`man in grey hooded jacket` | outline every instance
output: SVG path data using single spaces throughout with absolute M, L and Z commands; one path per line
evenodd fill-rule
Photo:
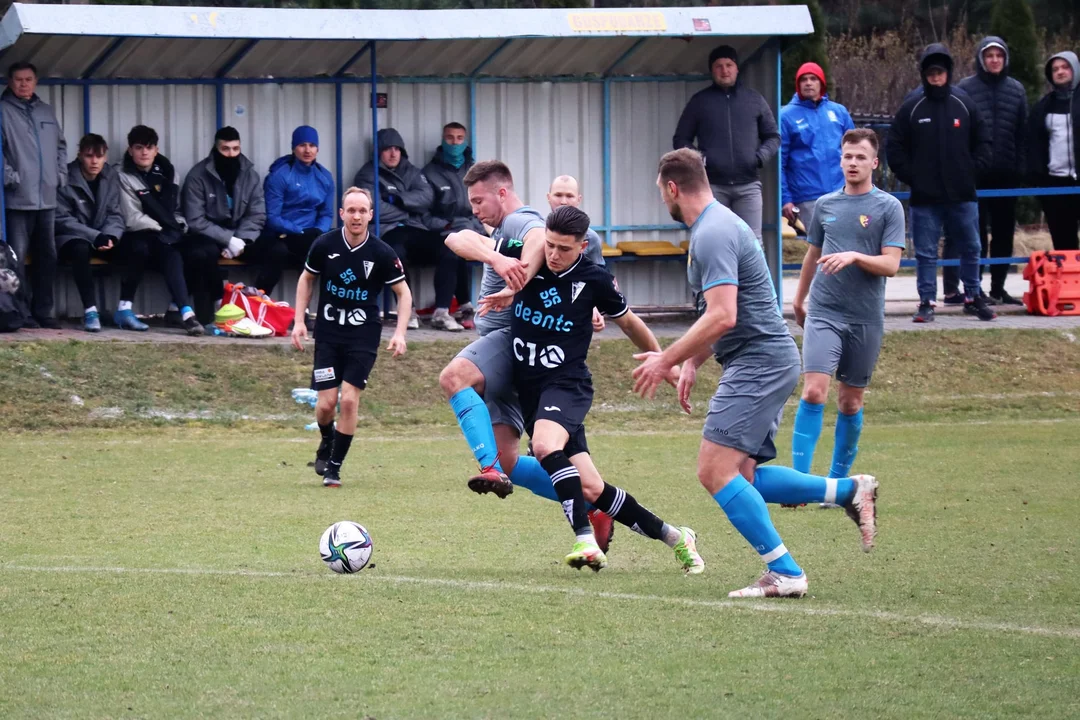
M 1080 63 L 1075 52 L 1066 51 L 1052 55 L 1045 65 L 1045 75 L 1052 89 L 1033 106 L 1029 123 L 1029 168 L 1034 184 L 1045 187 L 1070 187 L 1080 189 L 1080 95 L 1077 91 L 1080 86 Z M 1080 195 L 1055 195 L 1040 198 L 1055 250 L 1078 250 L 1080 246 Z
M 44 327 L 54 329 L 60 327 L 54 316 L 53 288 L 57 260 L 54 233 L 58 189 L 65 183 L 67 174 L 67 147 L 61 128 L 52 107 L 42 101 L 36 93 L 38 79 L 36 67 L 28 62 L 16 62 L 8 68 L 8 87 L 0 97 L 3 128 L 4 184 L 8 242 L 18 257 L 22 293 L 32 314 L 24 319 L 24 328 Z M 31 272 L 33 295 L 30 299 L 24 264 L 28 250 L 33 254 Z

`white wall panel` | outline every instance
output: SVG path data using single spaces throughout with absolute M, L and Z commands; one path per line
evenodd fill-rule
M 68 161 L 73 160 L 77 154 L 78 142 L 82 135 L 83 125 L 82 116 L 83 100 L 81 87 L 73 86 L 39 85 L 37 93 L 42 100 L 52 106 L 62 128 L 67 143 Z

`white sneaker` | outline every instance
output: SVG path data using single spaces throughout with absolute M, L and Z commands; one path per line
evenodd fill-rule
M 808 582 L 805 572 L 796 578 L 776 573 L 767 569 L 756 582 L 742 589 L 729 592 L 728 597 L 733 598 L 793 597 L 803 597 L 808 589 Z
M 417 329 L 420 327 L 418 315 L 417 317 L 416 313 L 414 309 L 407 324 L 407 329 Z
M 443 311 L 442 313 L 437 312 L 432 316 L 431 323 L 432 329 L 456 332 L 463 331 L 465 328 L 460 324 L 447 312 Z
M 879 484 L 872 475 L 854 475 L 850 479 L 856 482 L 855 493 L 850 503 L 844 506 L 845 513 L 856 523 L 860 530 L 862 548 L 864 552 L 869 552 L 873 549 L 876 535 L 876 501 Z
M 828 503 L 824 502 L 819 504 L 819 509 L 831 509 L 840 508 L 841 506 L 837 504 L 833 503 Z

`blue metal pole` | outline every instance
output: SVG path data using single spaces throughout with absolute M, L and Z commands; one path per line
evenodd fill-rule
M 370 52 L 371 107 L 372 125 L 373 159 L 374 170 L 373 174 L 374 184 L 373 194 L 375 235 L 380 236 L 380 207 L 381 201 L 379 187 L 379 152 L 377 136 L 378 132 L 377 83 L 377 44 L 372 40 Z
M 6 189 L 0 186 L 0 241 L 8 244 L 8 236 L 6 220 Z M 2 113 L 0 113 L 0 137 L 2 137 L 3 130 L 2 117 Z M 18 258 L 18 263 L 25 263 L 25 258 Z
M 610 127 L 611 119 L 611 88 L 609 78 L 603 80 L 602 139 L 603 209 L 604 227 L 608 228 L 612 227 L 612 217 L 611 206 L 612 202 L 611 183 L 611 131 Z M 612 238 L 611 229 L 605 229 L 605 245 L 612 245 Z
M 224 84 L 220 79 L 215 82 L 215 105 L 216 129 L 223 127 L 224 101 Z
M 88 85 L 84 85 L 82 89 L 82 98 L 83 106 L 82 110 L 83 120 L 83 134 L 85 135 L 91 133 L 91 112 L 90 108 L 91 94 L 91 87 Z
M 774 164 L 776 171 L 776 231 L 776 258 L 770 269 L 773 275 L 775 289 L 779 309 L 782 314 L 783 308 L 782 268 L 783 256 L 782 207 L 782 199 L 780 191 L 780 174 L 782 170 L 782 150 L 778 149 Z M 775 74 L 776 85 L 774 94 L 777 120 L 779 120 L 779 113 L 782 103 L 781 89 L 782 85 L 782 46 L 779 40 L 775 40 L 776 49 L 775 58 L 776 67 Z
M 337 184 L 337 196 L 339 202 L 344 190 L 343 165 L 343 91 L 342 84 L 339 82 L 335 84 L 335 168 Z
M 468 87 L 469 91 L 469 132 L 471 137 L 471 141 L 470 145 L 472 149 L 474 159 L 480 159 L 477 150 L 477 139 L 478 135 L 477 124 L 477 115 L 476 102 L 477 88 L 475 80 L 470 80 Z

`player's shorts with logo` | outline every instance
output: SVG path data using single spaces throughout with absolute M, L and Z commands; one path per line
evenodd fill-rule
M 343 381 L 361 389 L 366 388 L 367 381 L 377 357 L 377 349 L 354 343 L 339 343 L 327 341 L 319 342 L 317 339 L 314 350 L 314 366 L 312 376 L 312 387 L 318 391 L 336 388 L 340 386 Z
M 565 452 L 568 457 L 588 451 L 587 441 L 585 436 L 584 421 L 591 407 L 594 393 L 591 379 L 568 379 L 558 379 L 542 385 L 534 383 L 523 384 L 519 388 L 521 410 L 525 420 L 525 429 L 531 437 L 537 420 L 548 420 L 562 426 L 570 436 Z
M 761 464 L 777 457 L 774 439 L 782 417 L 782 412 L 799 379 L 797 351 L 789 364 L 764 365 L 747 358 L 739 358 L 725 366 L 715 395 L 711 398 L 702 436 L 713 443 L 745 452 Z
M 513 380 L 512 334 L 509 327 L 493 331 L 479 338 L 462 350 L 457 356 L 471 362 L 479 369 L 485 380 L 483 398 L 488 407 L 493 425 L 499 424 L 514 427 L 520 435 L 525 429 L 521 409 Z
M 803 372 L 814 372 L 835 375 L 836 379 L 849 386 L 863 388 L 869 384 L 879 355 L 883 337 L 883 326 L 871 324 L 854 324 L 810 315 L 806 318 L 803 340 Z

